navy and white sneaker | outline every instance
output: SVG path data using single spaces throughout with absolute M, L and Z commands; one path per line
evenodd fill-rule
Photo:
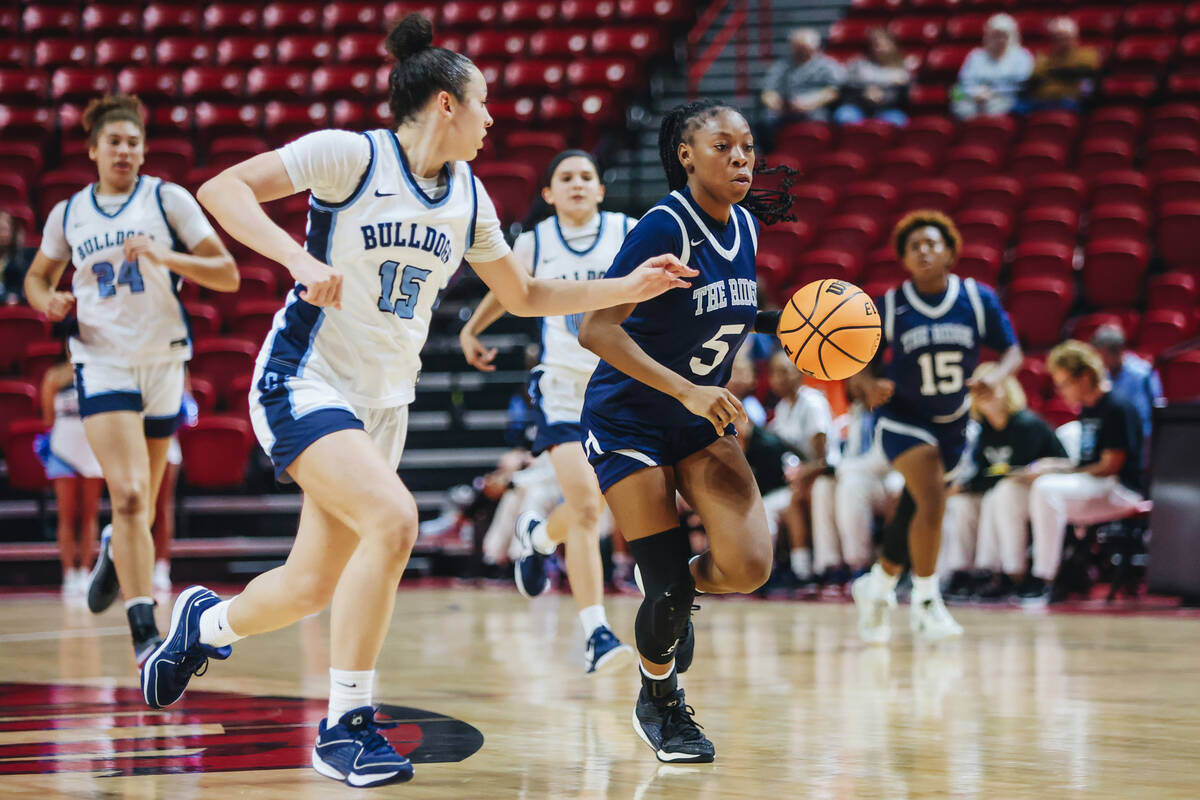
M 633 727 L 638 736 L 655 751 L 657 758 L 661 761 L 671 763 L 708 763 L 715 759 L 715 751 L 713 744 L 703 733 L 700 726 L 694 719 L 694 709 L 686 704 L 684 690 L 678 689 L 664 700 L 655 700 L 642 688 L 633 713 Z
M 192 586 L 179 595 L 173 607 L 170 629 L 162 643 L 146 660 L 141 669 L 141 681 L 145 702 L 153 708 L 163 708 L 176 702 L 183 694 L 191 677 L 206 672 L 209 657 L 221 660 L 228 658 L 233 649 L 228 645 L 217 648 L 200 643 L 200 616 L 203 611 L 219 602 L 219 596 L 202 586 Z
M 317 741 L 312 753 L 312 766 L 320 774 L 355 787 L 365 787 L 406 780 L 413 776 L 413 765 L 409 759 L 398 754 L 390 743 L 378 730 L 396 727 L 396 723 L 381 723 L 374 720 L 375 710 L 370 706 L 363 706 L 345 713 L 334 726 L 327 726 L 328 720 L 323 718 L 319 725 Z
M 112 524 L 103 527 L 97 559 L 88 578 L 87 589 L 87 604 L 90 611 L 97 614 L 101 613 L 109 608 L 119 595 L 120 589 L 118 577 L 111 553 Z
M 514 565 L 514 577 L 519 592 L 528 599 L 537 596 L 549 589 L 550 583 L 546 568 L 547 556 L 537 552 L 532 543 L 532 534 L 534 529 L 546 521 L 539 515 L 532 512 L 524 512 L 517 518 L 516 531 L 521 553 Z
M 585 657 L 588 663 L 587 673 L 592 674 L 614 665 L 620 663 L 633 656 L 633 649 L 628 644 L 623 644 L 607 626 L 602 625 L 594 630 L 587 642 L 585 653 Z

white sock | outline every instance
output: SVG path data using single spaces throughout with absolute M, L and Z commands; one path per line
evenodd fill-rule
M 375 670 L 357 671 L 341 670 L 330 668 L 330 692 L 327 719 L 330 726 L 337 724 L 338 720 L 348 712 L 359 707 L 372 705 L 373 687 L 375 676 Z
M 940 591 L 937 576 L 920 577 L 913 575 L 911 580 L 912 584 L 911 600 L 914 606 L 927 600 L 934 599 L 940 595 Z
M 881 565 L 877 561 L 871 570 L 871 574 L 876 587 L 882 595 L 894 591 L 899 579 L 899 575 L 890 575 L 884 571 Z
M 531 537 L 531 542 L 536 552 L 545 555 L 550 555 L 554 553 L 557 548 L 557 544 L 550 539 L 548 533 L 548 525 L 544 520 L 534 527 Z
M 228 612 L 232 599 L 221 601 L 202 612 L 200 619 L 200 642 L 215 647 L 221 647 L 231 644 L 245 637 L 236 633 L 229 624 Z
M 608 628 L 608 622 L 604 608 L 602 604 L 596 604 L 582 609 L 579 613 L 579 617 L 586 636 L 590 637 L 593 632 L 598 628 L 603 626 Z
M 699 554 L 691 557 L 688 562 L 690 570 L 690 565 L 702 556 L 704 554 Z M 697 594 L 705 594 L 705 592 L 696 587 L 695 592 Z
M 666 680 L 670 678 L 675 669 L 674 661 L 672 660 L 669 671 L 661 675 L 655 675 L 647 671 L 644 664 L 639 664 L 642 674 L 651 680 L 660 681 Z
M 790 563 L 792 572 L 796 577 L 805 578 L 811 574 L 811 556 L 809 551 L 805 548 L 795 548 L 790 551 Z
M 133 598 L 125 602 L 125 607 L 128 611 L 132 606 L 140 604 L 148 604 L 153 606 L 155 602 L 152 597 L 141 596 Z

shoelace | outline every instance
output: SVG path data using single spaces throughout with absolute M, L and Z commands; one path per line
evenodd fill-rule
M 701 741 L 704 737 L 700 730 L 703 726 L 693 719 L 695 712 L 694 708 L 680 701 L 667 709 L 662 729 L 663 741 L 679 736 L 686 742 Z
M 399 723 L 395 722 L 376 722 L 372 719 L 356 734 L 356 738 L 361 740 L 364 754 L 378 754 L 382 752 L 390 752 L 395 754 L 393 746 L 378 730 L 383 729 L 389 729 L 397 727 Z
M 187 655 L 181 660 L 177 674 L 181 673 L 185 676 L 201 676 L 206 673 L 208 666 L 208 659 L 207 655 L 201 654 Z

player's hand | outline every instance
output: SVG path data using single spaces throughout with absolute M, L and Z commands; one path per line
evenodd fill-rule
M 664 254 L 646 260 L 622 280 L 626 281 L 627 296 L 620 301 L 636 303 L 651 299 L 672 289 L 690 287 L 690 282 L 683 279 L 697 276 L 699 272 L 684 264 L 674 254 Z
M 480 371 L 487 372 L 495 371 L 496 366 L 492 363 L 497 354 L 497 348 L 486 348 L 479 339 L 465 328 L 459 334 L 460 345 L 467 363 Z
M 966 385 L 973 395 L 978 399 L 986 399 L 1000 390 L 1001 383 L 1003 379 L 994 371 L 979 378 L 975 377 L 971 377 L 966 381 Z
M 71 292 L 51 291 L 46 306 L 43 310 L 44 315 L 52 322 L 57 322 L 62 320 L 70 313 L 74 306 L 75 302 L 75 297 Z
M 136 261 L 143 256 L 154 262 L 163 262 L 171 250 L 164 245 L 145 234 L 139 234 L 124 240 L 123 248 L 125 261 Z
M 712 424 L 719 435 L 723 435 L 727 426 L 737 421 L 744 421 L 746 415 L 743 406 L 736 396 L 723 387 L 713 386 L 693 386 L 680 400 L 687 409 L 696 415 L 705 418 Z
M 891 379 L 877 378 L 866 381 L 863 385 L 863 403 L 872 411 L 890 400 L 895 390 L 895 384 Z
M 305 287 L 299 297 L 312 305 L 341 308 L 342 288 L 343 275 L 326 264 L 322 263 L 306 252 L 302 252 L 284 265 L 289 271 L 295 280 Z

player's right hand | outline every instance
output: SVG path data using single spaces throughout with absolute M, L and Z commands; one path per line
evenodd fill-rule
M 694 386 L 680 399 L 684 406 L 693 413 L 708 420 L 712 424 L 719 435 L 724 435 L 727 425 L 739 421 L 745 422 L 746 416 L 744 409 L 738 398 L 724 387 L 714 386 Z
M 628 283 L 630 295 L 622 301 L 636 303 L 654 298 L 674 288 L 685 288 L 691 286 L 690 282 L 683 279 L 698 276 L 699 272 L 683 263 L 674 255 L 669 253 L 647 259 L 623 279 Z
M 877 378 L 867 381 L 863 387 L 863 403 L 872 411 L 890 400 L 895 390 L 895 384 L 891 379 Z
M 496 366 L 492 363 L 497 354 L 497 348 L 488 348 L 483 345 L 479 338 L 464 328 L 459 335 L 460 345 L 467 363 L 480 371 L 489 372 L 495 371 Z
M 296 281 L 304 286 L 305 290 L 301 292 L 300 298 L 311 305 L 341 308 L 342 286 L 343 277 L 341 273 L 307 253 L 303 252 L 284 265 Z
M 71 292 L 51 291 L 49 299 L 43 312 L 46 317 L 52 322 L 58 322 L 65 318 L 71 311 L 75 303 L 75 297 Z

